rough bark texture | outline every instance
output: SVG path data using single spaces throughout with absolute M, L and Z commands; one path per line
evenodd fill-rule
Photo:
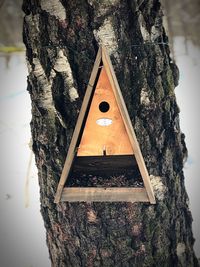
M 169 47 L 165 44 L 154 44 L 168 41 L 162 25 L 162 12 L 159 1 L 155 0 L 143 1 L 129 0 L 125 1 L 119 0 L 79 0 L 75 1 L 57 0 L 29 0 L 24 0 L 23 9 L 25 13 L 24 26 L 24 40 L 27 50 L 27 58 L 29 71 L 28 82 L 28 88 L 32 101 L 32 120 L 31 124 L 33 144 L 38 170 L 41 199 L 41 209 L 47 233 L 47 242 L 53 267 L 70 266 L 74 267 L 83 266 L 134 266 L 139 267 L 146 266 L 199 266 L 193 251 L 194 241 L 191 228 L 192 219 L 188 206 L 188 198 L 184 187 L 183 163 L 187 153 L 184 141 L 184 136 L 179 129 L 179 109 L 177 105 L 174 90 L 178 80 L 178 71 L 176 66 L 169 57 Z M 61 203 L 57 205 L 53 202 L 57 186 L 75 124 L 99 44 L 104 44 L 108 49 L 144 157 L 150 174 L 157 201 L 156 205 L 136 203 Z

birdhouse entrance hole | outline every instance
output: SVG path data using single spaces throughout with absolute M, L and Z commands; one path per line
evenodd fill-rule
M 104 113 L 105 113 L 109 110 L 110 106 L 108 102 L 104 101 L 102 101 L 99 105 L 99 110 Z
M 55 197 L 55 203 L 62 201 L 67 201 L 71 202 L 82 201 L 90 202 L 94 201 L 105 202 L 123 201 L 130 202 L 149 202 L 155 205 L 155 198 L 146 166 L 136 138 L 132 124 L 127 110 L 109 57 L 104 48 L 99 48 L 97 56 L 81 108 L 77 122 L 68 151 L 65 163 Z

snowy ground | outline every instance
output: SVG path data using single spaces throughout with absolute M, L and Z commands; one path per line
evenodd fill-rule
M 33 161 L 30 173 L 27 173 L 29 164 L 31 157 L 31 151 L 29 147 L 30 137 L 30 130 L 29 123 L 31 119 L 31 108 L 30 99 L 26 87 L 26 81 L 27 71 L 25 63 L 24 54 L 16 54 L 9 58 L 0 56 L 0 150 L 0 172 L 1 176 L 0 197 L 0 266 L 5 267 L 49 267 L 50 263 L 47 250 L 43 223 L 40 212 L 39 199 L 39 190 L 37 178 L 37 171 Z M 28 174 L 29 180 L 26 179 Z

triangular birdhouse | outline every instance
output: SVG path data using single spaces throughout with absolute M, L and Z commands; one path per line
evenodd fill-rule
M 62 201 L 67 201 L 72 202 L 79 201 L 94 202 L 92 201 L 107 202 L 116 202 L 120 201 L 131 202 L 149 202 L 155 205 L 155 198 L 143 157 L 125 104 L 109 57 L 105 49 L 100 47 L 95 62 L 79 115 L 68 152 L 56 194 L 55 199 L 55 203 Z M 128 172 L 128 187 L 123 179 L 126 177 Z M 134 182 L 137 175 L 140 175 L 140 181 Z M 122 186 L 119 186 L 121 181 Z

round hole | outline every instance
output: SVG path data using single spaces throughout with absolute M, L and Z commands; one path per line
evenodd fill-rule
M 110 107 L 111 106 L 107 103 L 109 102 L 104 101 L 100 103 L 99 106 L 99 110 L 104 113 L 108 111 Z

